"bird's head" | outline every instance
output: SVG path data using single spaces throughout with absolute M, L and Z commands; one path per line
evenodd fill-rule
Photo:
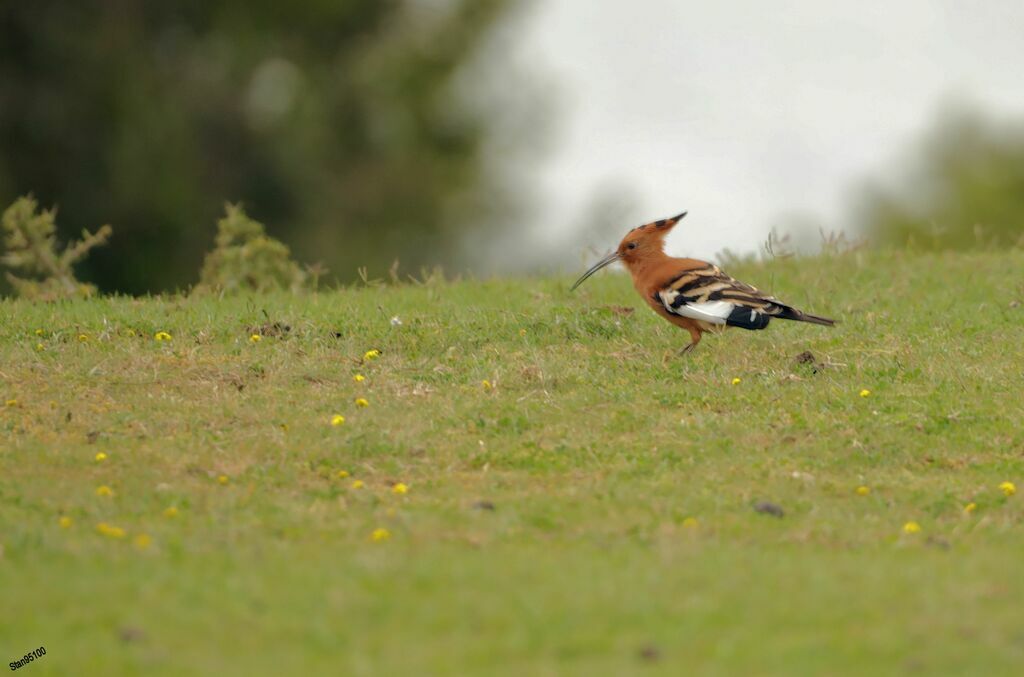
M 686 216 L 687 211 L 676 216 L 648 223 L 633 229 L 622 239 L 616 251 L 598 262 L 579 278 L 571 289 L 573 290 L 588 278 L 599 270 L 617 261 L 622 261 L 629 266 L 653 255 L 663 254 L 664 238 L 681 219 Z

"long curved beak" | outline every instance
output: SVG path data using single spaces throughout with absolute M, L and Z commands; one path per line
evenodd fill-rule
M 617 251 L 611 254 L 599 261 L 582 275 L 573 285 L 569 291 L 573 291 L 587 279 L 601 269 L 621 259 Z

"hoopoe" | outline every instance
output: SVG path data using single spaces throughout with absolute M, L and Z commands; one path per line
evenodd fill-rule
M 674 217 L 660 220 L 634 228 L 623 238 L 616 251 L 595 264 L 574 283 L 571 291 L 599 270 L 617 261 L 622 261 L 630 272 L 635 288 L 657 314 L 690 333 L 691 341 L 681 352 L 688 353 L 698 345 L 703 333 L 733 327 L 755 330 L 765 329 L 773 317 L 833 327 L 834 320 L 805 313 L 781 302 L 751 286 L 731 278 L 714 264 L 694 259 L 671 257 L 664 253 L 664 238 L 688 212 L 684 212 Z

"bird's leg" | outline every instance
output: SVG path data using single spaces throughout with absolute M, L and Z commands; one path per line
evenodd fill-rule
M 687 328 L 691 335 L 692 342 L 679 351 L 679 355 L 683 356 L 688 354 L 694 350 L 701 340 L 702 336 L 700 329 L 693 327 L 687 327 Z

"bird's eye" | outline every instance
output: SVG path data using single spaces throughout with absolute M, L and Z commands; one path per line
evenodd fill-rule
M 635 242 L 631 242 L 627 244 L 627 248 L 633 250 L 631 249 L 636 249 L 637 245 L 637 243 Z

